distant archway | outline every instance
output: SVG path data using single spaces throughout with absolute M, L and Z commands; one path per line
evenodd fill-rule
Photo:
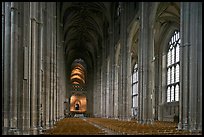
M 77 104 L 79 103 L 75 104 L 75 110 L 79 110 L 79 104 Z
M 78 93 L 76 93 L 72 95 L 70 99 L 70 112 L 75 113 L 85 113 L 87 109 L 87 105 L 86 96 L 84 94 Z

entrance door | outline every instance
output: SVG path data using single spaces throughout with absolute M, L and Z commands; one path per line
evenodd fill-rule
M 79 110 L 79 104 L 77 104 L 79 103 L 75 104 L 75 110 Z

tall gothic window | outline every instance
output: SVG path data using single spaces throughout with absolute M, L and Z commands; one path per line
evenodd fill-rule
M 179 101 L 179 68 L 179 52 L 180 40 L 180 36 L 178 31 L 175 31 L 168 44 L 169 47 L 167 55 L 167 102 L 170 102 Z
M 138 66 L 139 65 L 135 64 L 134 69 L 132 76 L 132 114 L 133 116 L 137 116 L 138 106 Z

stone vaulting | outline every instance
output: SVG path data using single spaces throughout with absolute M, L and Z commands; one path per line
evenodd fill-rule
M 53 128 L 57 122 L 66 118 L 80 117 L 116 119 L 124 121 L 135 120 L 140 124 L 146 124 L 150 125 L 157 121 L 161 121 L 176 122 L 177 129 L 185 131 L 202 131 L 202 2 L 2 2 L 2 122 L 2 135 L 25 134 L 42 134 L 46 131 Z M 173 64 L 174 60 L 178 61 Z

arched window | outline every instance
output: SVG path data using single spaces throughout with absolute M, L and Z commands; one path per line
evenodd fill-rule
M 179 52 L 180 40 L 180 36 L 178 31 L 175 31 L 168 44 L 169 47 L 167 55 L 167 102 L 170 102 L 179 101 Z
M 132 114 L 133 116 L 137 116 L 137 113 L 138 109 L 137 111 L 138 107 L 138 66 L 139 65 L 135 64 L 134 69 L 132 76 Z

